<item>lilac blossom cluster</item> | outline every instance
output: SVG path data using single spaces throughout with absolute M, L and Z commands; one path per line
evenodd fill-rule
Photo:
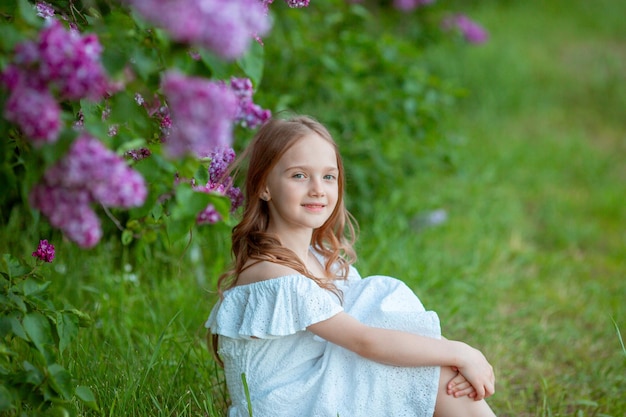
M 42 182 L 34 187 L 30 195 L 30 202 L 33 207 L 41 211 L 49 220 L 51 225 L 62 230 L 67 237 L 82 247 L 91 247 L 98 243 L 102 235 L 99 218 L 91 206 L 94 202 L 106 207 L 130 208 L 142 205 L 147 195 L 146 183 L 139 173 L 128 166 L 124 160 L 108 149 L 98 140 L 86 134 L 74 141 L 66 155 L 54 165 L 47 169 Z
M 233 212 L 243 204 L 243 194 L 239 188 L 233 186 L 233 178 L 227 175 L 228 168 L 235 158 L 235 153 L 233 149 L 229 147 L 217 148 L 210 153 L 211 162 L 209 168 L 209 180 L 206 185 L 196 186 L 192 187 L 197 191 L 209 193 L 215 193 L 229 197 L 231 204 L 230 212 Z M 196 219 L 197 224 L 214 224 L 221 220 L 222 218 L 213 205 L 209 204 L 203 211 L 199 213 Z
M 53 7 L 53 6 L 46 2 L 38 2 L 35 6 L 36 11 L 38 16 L 42 18 L 47 19 L 51 18 L 55 15 L 55 11 Z
M 150 155 L 151 157 L 151 152 L 149 148 L 141 147 L 143 148 L 134 149 L 130 150 L 125 153 L 125 156 L 129 157 L 135 161 L 139 161 L 149 157 Z
M 170 156 L 177 157 L 190 153 L 202 158 L 207 156 L 215 147 L 227 147 L 231 145 L 232 139 L 233 124 L 237 115 L 238 105 L 238 99 L 234 92 L 223 83 L 210 81 L 197 77 L 189 77 L 176 72 L 167 72 L 163 78 L 161 85 L 162 91 L 166 95 L 173 122 L 169 136 L 165 143 L 165 149 Z
M 447 31 L 454 30 L 458 30 L 468 43 L 479 44 L 486 42 L 489 36 L 488 32 L 481 26 L 465 15 L 461 14 L 457 14 L 455 15 L 446 17 L 442 23 L 442 28 Z
M 227 59 L 239 58 L 246 50 L 253 37 L 265 34 L 270 28 L 270 20 L 262 3 L 258 0 L 127 0 L 141 16 L 151 23 L 164 29 L 177 41 L 204 47 Z
M 419 7 L 434 3 L 435 0 L 394 0 L 393 5 L 396 9 L 404 11 L 410 11 L 415 9 Z
M 32 253 L 32 256 L 42 261 L 50 263 L 52 262 L 55 256 L 55 247 L 45 239 L 40 241 L 36 251 Z
M 105 94 L 108 84 L 104 69 L 100 61 L 102 48 L 95 34 L 82 36 L 77 30 L 67 30 L 59 21 L 49 18 L 37 41 L 26 41 L 16 45 L 14 62 L 8 66 L 2 74 L 3 84 L 10 90 L 10 95 L 5 105 L 4 112 L 6 119 L 17 124 L 25 135 L 38 145 L 56 141 L 62 128 L 61 119 L 61 110 L 58 100 L 99 99 Z M 42 9 L 42 13 L 49 13 L 49 10 Z
M 299 8 L 308 7 L 310 0 L 285 0 L 285 2 L 289 7 L 294 8 Z M 270 4 L 272 4 L 274 0 L 260 0 L 266 10 L 268 9 Z
M 253 102 L 253 96 L 254 92 L 251 80 L 247 78 L 240 78 L 232 77 L 230 83 L 230 87 L 237 97 L 238 99 L 238 108 L 235 123 L 239 124 L 244 127 L 253 129 L 265 123 L 272 115 L 270 110 L 264 109 Z

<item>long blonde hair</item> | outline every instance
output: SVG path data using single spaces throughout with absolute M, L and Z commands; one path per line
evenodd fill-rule
M 273 118 L 262 126 L 241 156 L 234 165 L 234 170 L 239 170 L 243 161 L 249 159 L 244 188 L 245 203 L 242 218 L 238 225 L 233 228 L 232 237 L 232 252 L 234 259 L 233 267 L 220 276 L 217 287 L 222 292 L 234 286 L 238 275 L 247 267 L 251 265 L 249 261 L 267 261 L 284 265 L 315 281 L 320 287 L 337 292 L 333 283 L 325 278 L 347 278 L 349 266 L 355 262 L 356 256 L 353 246 L 356 236 L 356 224 L 344 205 L 344 194 L 345 178 L 344 167 L 336 144 L 327 129 L 319 122 L 309 116 L 295 116 L 288 119 Z M 268 203 L 260 198 L 270 172 L 285 152 L 299 140 L 312 132 L 329 142 L 334 148 L 337 157 L 338 175 L 338 201 L 332 214 L 322 226 L 314 230 L 311 243 L 313 249 L 325 259 L 325 277 L 317 277 L 310 273 L 303 262 L 293 251 L 281 245 L 278 237 L 266 231 L 270 220 Z

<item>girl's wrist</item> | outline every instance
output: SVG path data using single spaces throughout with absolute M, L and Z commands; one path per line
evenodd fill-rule
M 452 346 L 451 353 L 451 358 L 452 362 L 450 366 L 458 368 L 463 368 L 463 359 L 466 355 L 464 354 L 469 346 L 463 342 L 455 341 L 450 341 Z

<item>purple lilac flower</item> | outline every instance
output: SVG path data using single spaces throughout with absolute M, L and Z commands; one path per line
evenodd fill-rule
M 210 183 L 219 183 L 223 178 L 227 170 L 229 165 L 234 161 L 235 157 L 235 151 L 229 147 L 215 148 L 209 155 L 211 162 L 209 168 Z
M 231 204 L 230 211 L 233 212 L 242 205 L 244 198 L 243 194 L 239 188 L 233 186 L 233 181 L 232 177 L 226 175 L 228 167 L 234 160 L 236 155 L 232 148 L 217 148 L 210 154 L 211 162 L 209 168 L 210 180 L 204 185 L 195 185 L 195 181 L 191 181 L 193 189 L 199 192 L 214 193 L 229 197 Z M 212 224 L 222 219 L 222 218 L 211 203 L 202 212 L 198 214 L 197 221 L 198 224 Z
M 65 157 L 47 170 L 45 176 L 48 184 L 62 187 L 88 190 L 93 201 L 108 207 L 114 207 L 127 208 L 139 206 L 144 202 L 147 192 L 145 182 L 142 176 L 126 164 L 124 160 L 107 148 L 98 140 L 87 135 L 83 135 L 74 142 Z
M 21 68 L 26 69 L 40 60 L 40 53 L 39 48 L 37 43 L 33 41 L 25 41 L 16 45 L 15 50 L 14 63 Z M 36 74 L 32 74 L 33 76 Z
M 123 159 L 105 147 L 96 139 L 87 135 L 83 135 L 74 141 L 67 154 L 45 172 L 43 181 L 34 187 L 29 197 L 31 205 L 42 212 L 48 219 L 51 225 L 60 229 L 73 241 L 82 247 L 93 247 L 100 239 L 102 235 L 99 218 L 90 206 L 95 202 L 107 207 L 115 207 L 128 208 L 141 205 L 145 200 L 147 191 L 144 179 L 139 173 L 128 166 Z
M 17 124 L 23 133 L 33 141 L 35 145 L 39 146 L 45 143 L 55 142 L 58 138 L 61 128 L 61 108 L 55 99 L 48 90 L 32 88 L 21 84 L 12 91 L 9 98 L 5 104 L 4 115 L 6 119 Z
M 41 77 L 57 87 L 61 96 L 68 99 L 80 99 L 84 98 L 99 99 L 105 94 L 108 82 L 100 58 L 102 48 L 96 35 L 90 34 L 83 36 L 75 30 L 66 30 L 60 22 L 53 20 L 41 33 L 38 41 L 39 63 L 38 72 Z
M 80 131 L 83 129 L 84 125 L 84 115 L 81 108 L 78 113 L 77 113 L 75 122 L 74 122 L 73 126 L 75 130 Z
M 461 14 L 456 15 L 445 18 L 442 23 L 442 28 L 447 31 L 456 29 L 461 33 L 466 41 L 473 44 L 478 44 L 486 42 L 489 36 L 488 32 L 481 26 L 465 15 Z
M 436 0 L 394 0 L 393 4 L 396 9 L 404 11 L 411 11 L 417 8 L 426 5 L 431 4 Z
M 55 256 L 55 250 L 54 245 L 50 244 L 46 239 L 40 241 L 36 251 L 32 253 L 32 256 L 42 261 L 50 263 L 52 262 Z
M 309 0 L 285 0 L 289 7 L 294 8 L 300 8 L 307 7 L 309 4 Z
M 139 161 L 151 156 L 151 151 L 147 148 L 139 148 L 137 149 L 133 149 L 125 153 L 125 156 L 132 158 L 135 161 Z
M 168 31 L 173 39 L 207 48 L 224 58 L 233 59 L 242 55 L 246 50 L 250 41 L 255 34 L 264 35 L 270 28 L 270 18 L 265 12 L 265 6 L 258 0 L 127 0 L 131 5 L 148 21 Z
M 91 199 L 88 191 L 83 189 L 75 189 L 39 184 L 32 189 L 29 198 L 31 206 L 41 211 L 48 219 L 52 226 L 60 229 L 70 239 L 82 247 L 86 248 L 94 246 L 100 240 L 102 233 L 99 219 L 90 206 Z
M 100 220 L 95 212 L 89 205 L 80 210 L 76 210 L 75 216 L 73 217 L 73 221 L 67 223 L 66 228 L 62 230 L 67 236 L 70 239 L 75 242 L 80 246 L 85 248 L 89 248 L 95 246 L 99 242 L 102 237 L 102 231 L 100 223 Z
M 43 143 L 56 141 L 61 129 L 61 109 L 53 94 L 59 94 L 61 99 L 80 99 L 84 98 L 97 99 L 105 94 L 108 82 L 100 61 L 101 47 L 95 35 L 82 36 L 75 30 L 67 31 L 59 21 L 50 18 L 47 25 L 41 32 L 37 41 L 25 41 L 15 47 L 14 63 L 8 66 L 2 74 L 2 81 L 12 93 L 5 105 L 4 114 L 7 119 L 17 124 L 25 135 L 39 145 Z
M 271 111 L 262 108 L 253 102 L 253 92 L 252 82 L 247 78 L 241 78 L 231 77 L 230 87 L 238 98 L 238 108 L 235 122 L 245 127 L 253 129 L 261 125 L 271 118 Z
M 205 157 L 216 147 L 231 146 L 233 125 L 237 110 L 237 98 L 231 90 L 221 83 L 208 81 L 202 78 L 188 77 L 176 72 L 168 72 L 164 77 L 161 85 L 163 93 L 167 96 L 172 118 L 173 126 L 166 143 L 166 150 L 170 156 L 178 157 L 190 152 L 200 157 Z
M 244 196 L 240 188 L 231 186 L 226 190 L 226 195 L 230 198 L 231 202 L 231 207 L 230 211 L 233 212 L 243 204 L 244 200 Z
M 145 103 L 145 99 L 143 97 L 140 93 L 135 93 L 135 94 L 134 98 L 137 104 L 141 106 L 142 105 Z
M 209 204 L 204 210 L 197 215 L 196 220 L 197 225 L 211 224 L 215 224 L 223 218 L 222 217 L 212 204 Z
M 36 3 L 35 8 L 37 12 L 37 16 L 47 19 L 51 18 L 55 15 L 55 11 L 52 5 L 51 5 L 46 2 L 41 1 Z

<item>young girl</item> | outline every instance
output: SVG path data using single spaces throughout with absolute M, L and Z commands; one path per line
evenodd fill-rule
M 272 119 L 263 126 L 241 157 L 250 160 L 245 185 L 246 200 L 242 221 L 233 229 L 232 240 L 234 267 L 218 280 L 222 296 L 205 323 L 212 336 L 210 340 L 224 366 L 227 385 L 232 401 L 228 416 L 284 417 L 419 417 L 442 416 L 488 417 L 494 415 L 484 399 L 494 393 L 494 374 L 491 366 L 479 351 L 463 343 L 441 338 L 438 317 L 434 312 L 425 311 L 419 299 L 401 282 L 393 278 L 377 276 L 362 279 L 354 267 L 355 254 L 352 246 L 355 234 L 350 215 L 344 207 L 344 170 L 336 144 L 323 126 L 309 117 L 294 117 L 288 120 Z

